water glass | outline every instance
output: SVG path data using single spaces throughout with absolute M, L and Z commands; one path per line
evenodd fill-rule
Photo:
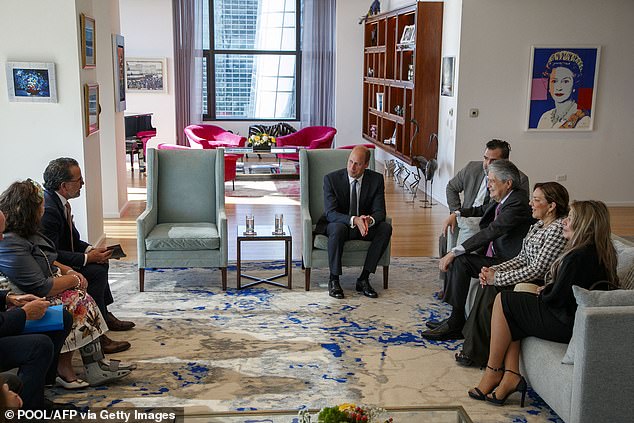
M 254 215 L 252 214 L 247 214 L 246 217 L 246 233 L 247 233 L 251 234 L 255 232 L 254 219 Z
M 284 231 L 284 229 L 283 214 L 275 214 L 275 233 L 278 234 L 282 234 Z

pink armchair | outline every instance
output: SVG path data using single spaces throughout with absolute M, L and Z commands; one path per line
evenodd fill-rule
M 296 132 L 288 135 L 278 137 L 275 144 L 279 147 L 290 146 L 300 146 L 309 149 L 326 149 L 331 147 L 335 135 L 337 131 L 335 128 L 324 126 L 313 126 L 303 128 Z M 278 158 L 299 161 L 299 155 L 296 153 L 292 153 L 288 154 L 278 154 Z
M 214 125 L 204 124 L 197 125 L 190 125 L 185 128 L 184 132 L 192 149 L 212 149 L 220 147 L 244 147 L 246 144 L 246 138 L 224 130 L 223 128 Z
M 236 165 L 237 159 L 241 156 L 237 155 L 231 154 L 225 154 L 224 158 L 225 162 L 224 179 L 225 182 L 232 181 L 232 187 L 235 191 Z M 165 143 L 161 143 L 157 145 L 157 149 L 164 150 L 187 150 L 194 149 L 191 147 L 178 145 Z

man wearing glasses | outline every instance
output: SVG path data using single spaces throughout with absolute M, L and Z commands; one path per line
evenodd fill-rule
M 52 240 L 57 248 L 60 262 L 69 266 L 84 275 L 89 282 L 87 291 L 94 299 L 107 323 L 109 329 L 113 331 L 125 331 L 131 329 L 136 325 L 132 322 L 118 320 L 106 307 L 114 302 L 108 281 L 108 260 L 113 252 L 103 247 L 95 247 L 82 240 L 74 224 L 69 200 L 79 197 L 84 183 L 78 162 L 71 158 L 58 158 L 50 162 L 44 173 L 45 201 L 45 211 L 42 221 L 42 228 L 43 234 Z M 126 341 L 115 341 L 104 335 L 100 338 L 104 353 L 116 353 L 130 349 L 130 343 Z

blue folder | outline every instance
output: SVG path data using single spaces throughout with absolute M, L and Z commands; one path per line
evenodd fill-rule
M 43 317 L 38 320 L 27 320 L 23 332 L 24 334 L 31 333 L 36 333 L 63 330 L 63 305 L 55 305 L 48 307 Z

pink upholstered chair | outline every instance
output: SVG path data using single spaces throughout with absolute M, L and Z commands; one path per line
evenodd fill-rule
M 241 156 L 233 154 L 225 154 L 224 159 L 225 159 L 224 182 L 231 181 L 233 190 L 235 190 L 236 166 L 237 159 Z M 157 149 L 162 150 L 189 150 L 194 149 L 191 147 L 165 143 L 160 143 L 162 144 L 158 144 Z
M 246 138 L 229 132 L 218 126 L 206 124 L 198 124 L 196 125 L 190 125 L 185 128 L 184 132 L 190 144 L 191 148 L 196 149 L 212 149 L 220 147 L 244 147 L 246 144 Z
M 331 147 L 334 137 L 337 132 L 335 128 L 324 126 L 313 126 L 303 128 L 296 132 L 285 136 L 281 136 L 277 138 L 276 143 L 277 147 L 292 146 L 300 146 L 309 149 L 326 149 Z M 278 154 L 278 159 L 286 159 L 295 161 L 299 161 L 299 155 L 296 153 L 292 153 L 288 154 Z
M 350 149 L 350 150 L 357 146 L 357 144 L 352 144 L 354 145 L 346 145 L 337 147 L 337 149 Z M 375 149 L 375 144 L 368 143 L 364 144 L 359 144 L 362 145 L 369 149 Z

